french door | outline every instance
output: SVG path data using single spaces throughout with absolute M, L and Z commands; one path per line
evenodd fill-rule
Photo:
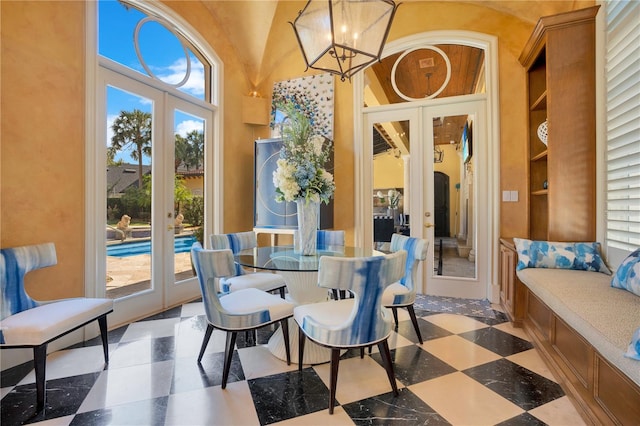
M 100 78 L 103 89 L 97 103 L 106 109 L 99 112 L 105 120 L 98 120 L 99 148 L 96 163 L 106 170 L 105 174 L 97 173 L 96 186 L 106 188 L 106 197 L 96 196 L 98 222 L 97 277 L 105 277 L 104 288 L 97 292 L 115 300 L 115 309 L 110 321 L 114 324 L 128 322 L 198 296 L 199 289 L 191 266 L 189 248 L 194 242 L 203 238 L 205 217 L 205 200 L 208 190 L 206 175 L 212 154 L 204 152 L 212 143 L 212 110 L 177 93 L 159 89 L 145 82 L 105 68 L 100 68 Z
M 486 158 L 488 151 L 485 134 L 485 102 L 476 96 L 470 96 L 468 101 L 461 98 L 447 98 L 420 105 L 389 106 L 364 113 L 363 158 L 373 159 L 362 172 L 364 196 L 370 200 L 362 209 L 365 217 L 385 216 L 387 189 L 399 190 L 402 194 L 398 208 L 403 220 L 395 218 L 395 231 L 408 233 L 412 236 L 429 240 L 429 253 L 419 278 L 418 292 L 426 294 L 482 299 L 490 297 L 490 256 L 488 174 Z M 375 153 L 371 141 L 375 141 L 377 132 L 392 140 L 395 149 L 379 154 Z M 375 219 L 369 224 L 363 223 L 363 244 L 373 244 L 384 249 L 376 239 Z

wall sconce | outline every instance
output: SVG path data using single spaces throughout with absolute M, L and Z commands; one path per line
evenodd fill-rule
M 324 71 L 340 76 L 342 81 L 349 79 L 356 73 L 370 64 L 379 60 L 398 5 L 393 0 L 309 0 L 292 25 L 302 52 L 307 68 Z
M 249 96 L 244 96 L 242 102 L 242 119 L 244 124 L 264 125 L 268 125 L 270 121 L 269 107 L 270 107 L 267 99 L 261 97 L 256 91 L 252 91 Z

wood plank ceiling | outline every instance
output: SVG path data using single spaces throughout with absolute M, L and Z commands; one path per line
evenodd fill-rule
M 371 67 L 384 92 L 385 100 L 381 100 L 382 105 L 408 102 L 397 93 L 392 84 L 392 70 L 397 60 L 403 56 L 397 65 L 395 79 L 397 89 L 408 98 L 421 99 L 432 95 L 441 88 L 445 82 L 447 73 L 447 65 L 442 55 L 434 49 L 422 48 L 406 54 L 402 52 L 386 57 Z M 450 80 L 435 98 L 449 97 L 484 92 L 484 50 L 472 47 L 459 45 L 436 45 L 449 58 L 451 70 Z M 439 117 L 434 120 L 434 141 L 435 145 L 449 144 L 452 140 L 459 143 L 467 116 L 454 116 L 452 117 Z M 378 145 L 374 147 L 374 155 L 396 148 L 395 144 L 383 130 L 380 136 L 388 142 L 386 147 L 378 141 Z M 398 123 L 406 136 L 406 140 L 410 141 L 408 122 Z

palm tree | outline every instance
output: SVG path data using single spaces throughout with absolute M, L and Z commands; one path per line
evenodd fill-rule
M 204 155 L 204 136 L 202 131 L 197 130 L 193 130 L 186 135 L 185 139 L 188 145 L 187 152 L 187 159 L 185 162 L 189 170 L 192 167 L 197 170 L 203 165 Z
M 111 146 L 110 150 L 117 151 L 127 149 L 131 150 L 131 157 L 138 162 L 138 187 L 143 188 L 143 155 L 151 157 L 151 129 L 152 117 L 150 113 L 135 109 L 132 111 L 121 111 L 119 116 L 115 119 L 112 125 L 112 129 L 114 134 L 111 140 Z

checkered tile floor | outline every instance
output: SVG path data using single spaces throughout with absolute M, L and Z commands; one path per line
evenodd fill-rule
M 219 331 L 214 332 L 201 365 L 196 360 L 206 325 L 201 302 L 186 304 L 110 332 L 110 364 L 105 368 L 99 339 L 48 355 L 47 368 L 47 406 L 44 412 L 34 416 L 35 394 L 34 373 L 29 363 L 3 371 L 1 377 L 1 424 L 5 426 L 27 423 L 54 425 L 313 425 L 428 424 L 481 425 L 579 425 L 583 422 L 522 331 L 511 327 L 501 312 L 493 319 L 417 311 L 425 344 L 419 345 L 407 314 L 401 309 L 399 326 L 389 339 L 400 395 L 394 398 L 377 349 L 363 359 L 355 352 L 348 352 L 341 358 L 337 389 L 338 406 L 333 416 L 328 414 L 329 364 L 306 366 L 300 374 L 294 364 L 288 366 L 270 353 L 266 345 L 273 329 L 260 329 L 256 344 L 239 335 L 227 389 L 220 388 L 225 335 Z

